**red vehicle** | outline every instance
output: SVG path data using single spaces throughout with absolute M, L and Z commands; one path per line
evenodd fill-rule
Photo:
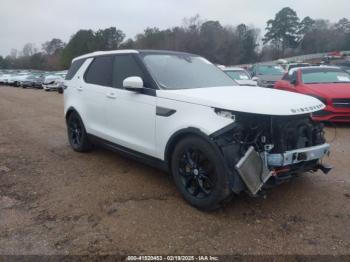
M 323 102 L 327 106 L 323 110 L 313 113 L 313 119 L 319 121 L 342 122 L 350 122 L 350 74 L 337 67 L 316 67 L 312 67 L 294 68 L 284 75 L 282 79 L 276 82 L 274 87 L 277 89 L 300 93 L 312 96 Z

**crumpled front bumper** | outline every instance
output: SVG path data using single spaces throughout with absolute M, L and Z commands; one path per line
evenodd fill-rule
M 325 144 L 304 148 L 283 152 L 285 153 L 269 153 L 266 151 L 262 153 L 258 153 L 253 146 L 250 147 L 242 158 L 238 162 L 235 167 L 241 178 L 252 195 L 256 195 L 271 176 L 278 176 L 278 172 L 282 170 L 284 172 L 289 172 L 291 166 L 297 167 L 292 172 L 298 172 L 298 164 L 304 162 L 306 163 L 317 160 L 315 164 L 311 166 L 310 170 L 315 170 L 319 169 L 326 173 L 330 172 L 331 167 L 323 165 L 317 161 L 323 158 L 324 156 L 329 155 L 330 145 L 326 143 Z M 302 172 L 306 170 L 299 170 Z
M 330 146 L 330 145 L 326 143 L 324 144 L 310 147 L 293 150 L 278 154 L 271 154 L 267 153 L 267 158 L 266 156 L 267 164 L 268 166 L 273 167 L 282 167 L 291 165 L 306 161 L 309 161 L 323 158 L 325 155 L 329 154 Z

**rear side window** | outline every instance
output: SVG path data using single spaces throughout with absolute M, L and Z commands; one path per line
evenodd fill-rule
M 142 78 L 145 83 L 145 78 L 142 70 L 139 65 L 135 59 L 132 55 L 117 55 L 114 60 L 113 79 L 113 87 L 119 88 L 123 89 L 123 81 L 128 77 L 134 76 L 138 76 Z M 145 86 L 147 85 L 146 83 Z
M 85 74 L 85 78 L 84 78 L 87 83 L 99 85 L 104 86 L 108 86 L 108 87 L 112 86 L 112 77 L 113 57 L 111 56 L 99 56 L 101 57 L 96 57 L 90 65 L 86 73 Z
M 289 81 L 290 81 L 290 75 L 291 74 L 287 73 L 282 77 L 282 80 Z
M 291 80 L 289 81 L 296 81 L 297 79 L 297 75 L 298 71 L 294 71 L 291 77 Z
M 80 60 L 75 60 L 71 65 L 69 69 L 65 79 L 67 80 L 71 80 L 80 68 L 85 61 L 87 59 L 78 59 Z

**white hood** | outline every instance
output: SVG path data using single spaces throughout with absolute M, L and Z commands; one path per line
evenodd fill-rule
M 168 99 L 175 100 L 212 107 L 229 110 L 250 113 L 270 115 L 295 115 L 309 113 L 321 110 L 326 106 L 322 102 L 317 99 L 310 96 L 279 90 L 248 86 L 224 86 L 222 87 L 200 88 L 192 89 L 170 90 L 157 90 L 157 97 Z

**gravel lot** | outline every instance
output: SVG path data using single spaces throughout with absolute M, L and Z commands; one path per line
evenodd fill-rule
M 237 197 L 224 209 L 211 213 L 204 213 L 192 208 L 181 199 L 169 175 L 157 170 L 103 149 L 96 149 L 90 153 L 82 154 L 73 152 L 68 145 L 64 120 L 62 95 L 35 90 L 0 86 L 0 254 L 120 254 L 124 255 L 143 254 L 153 255 L 168 254 L 320 254 L 350 254 L 350 125 L 341 125 L 337 128 L 336 139 L 332 143 L 332 152 L 329 162 L 336 168 L 327 176 L 321 173 L 301 175 L 289 183 L 272 190 L 265 199 L 242 196 Z M 335 134 L 333 128 L 327 128 L 327 137 L 331 140 Z

